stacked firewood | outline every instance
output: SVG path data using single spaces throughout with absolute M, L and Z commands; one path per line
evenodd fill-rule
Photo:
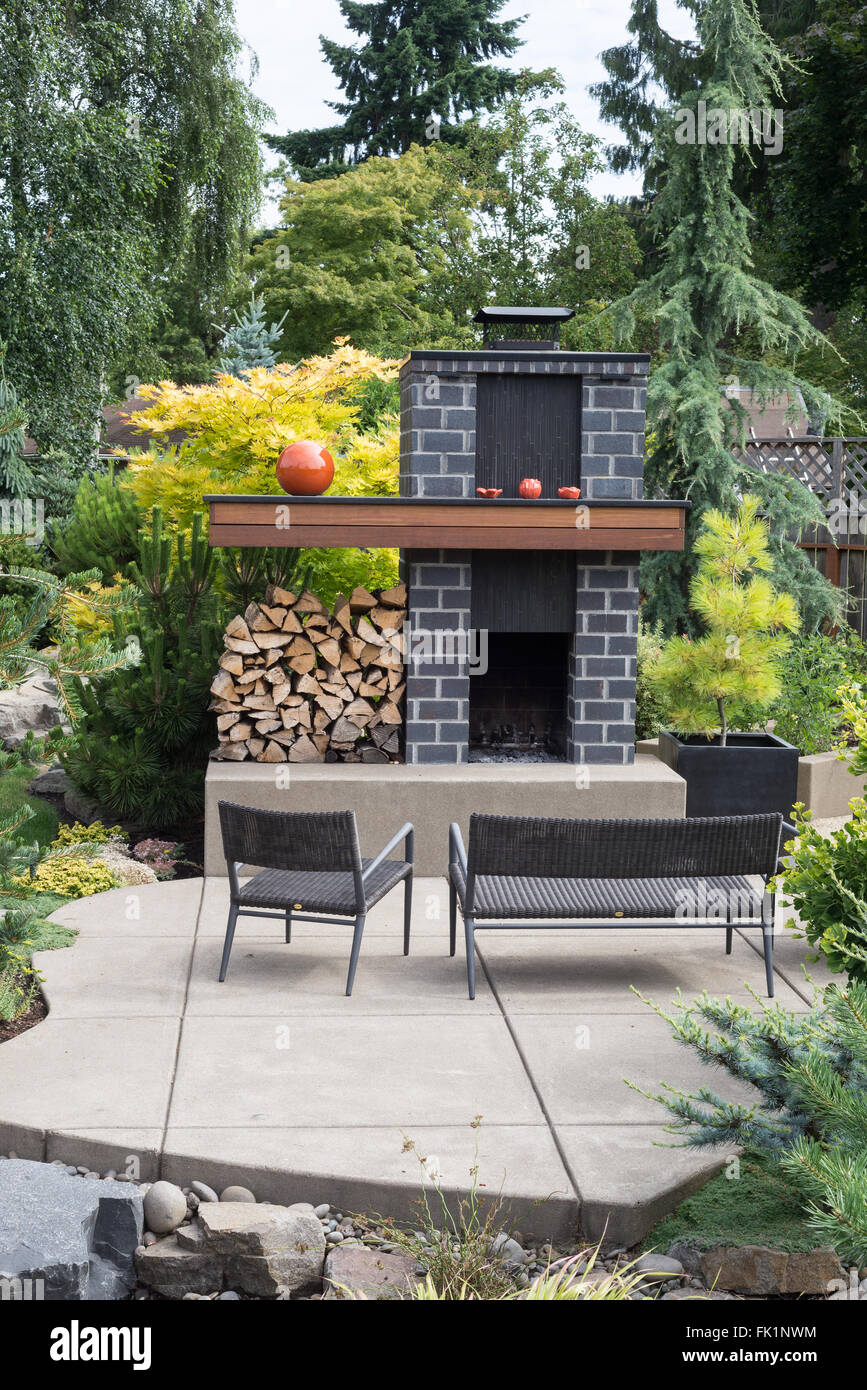
M 237 616 L 227 625 L 220 668 L 211 687 L 211 709 L 216 711 L 219 745 L 212 757 L 233 760 L 253 759 L 265 762 L 389 762 L 400 755 L 401 703 L 405 688 L 402 628 L 406 617 L 406 587 L 400 584 L 391 589 L 371 592 L 359 585 L 348 599 L 339 594 L 331 611 L 306 589 L 300 596 L 276 586 L 269 586 L 263 603 L 250 603 L 243 616 Z

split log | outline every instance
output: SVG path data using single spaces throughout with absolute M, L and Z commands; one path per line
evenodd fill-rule
M 402 657 L 406 586 L 399 585 L 377 593 L 358 585 L 349 598 L 338 594 L 331 611 L 308 589 L 299 596 L 278 586 L 269 586 L 262 602 L 252 602 L 226 626 L 223 651 L 211 688 L 210 708 L 217 716 L 218 746 L 211 756 L 236 761 L 249 758 L 265 762 L 385 762 L 400 756 L 400 730 L 405 686 Z

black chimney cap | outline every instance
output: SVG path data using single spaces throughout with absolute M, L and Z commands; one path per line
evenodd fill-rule
M 535 323 L 548 325 L 567 321 L 574 317 L 575 310 L 564 307 L 528 307 L 506 306 L 488 306 L 479 309 L 473 320 L 479 323 Z

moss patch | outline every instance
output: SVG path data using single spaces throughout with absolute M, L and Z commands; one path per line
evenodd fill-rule
M 714 1177 L 653 1229 L 643 1242 L 642 1249 L 664 1252 L 675 1242 L 689 1242 L 702 1250 L 718 1245 L 759 1245 L 790 1251 L 810 1250 L 823 1243 L 805 1224 L 801 1202 L 789 1179 L 781 1179 L 772 1165 L 756 1160 L 741 1159 L 739 1178 L 727 1178 L 724 1172 Z

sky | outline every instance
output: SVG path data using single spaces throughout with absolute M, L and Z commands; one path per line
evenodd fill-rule
M 235 0 L 240 33 L 258 59 L 259 69 L 253 83 L 254 90 L 277 113 L 273 129 L 281 132 L 330 124 L 337 119 L 325 102 L 339 97 L 339 90 L 318 46 L 320 33 L 339 42 L 348 35 L 336 0 Z M 526 41 L 508 65 L 538 69 L 556 66 L 567 84 L 565 99 L 584 128 L 602 137 L 608 143 L 617 138 L 617 130 L 600 122 L 597 107 L 586 88 L 606 74 L 598 56 L 606 48 L 625 42 L 632 0 L 506 0 L 502 18 L 528 16 L 517 32 Z M 607 172 L 595 176 L 590 185 L 595 196 L 623 196 L 640 191 L 640 177 L 632 174 L 617 175 Z M 659 18 L 671 34 L 684 38 L 693 32 L 690 17 L 672 0 L 659 0 Z M 268 223 L 277 220 L 274 206 L 264 214 Z

